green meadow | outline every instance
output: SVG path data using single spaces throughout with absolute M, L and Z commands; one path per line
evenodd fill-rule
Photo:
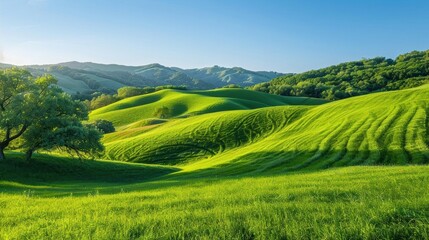
M 52 159 L 40 157 L 34 167 L 50 164 L 49 175 L 29 173 L 25 179 L 17 178 L 15 182 L 0 182 L 9 189 L 0 194 L 0 238 L 5 239 L 316 239 L 402 239 L 406 238 L 425 239 L 429 238 L 429 168 L 425 166 L 373 167 L 365 166 L 330 169 L 317 172 L 239 177 L 210 177 L 194 179 L 158 178 L 158 174 L 167 174 L 174 169 L 104 162 L 82 163 L 80 171 L 73 172 L 65 171 L 62 167 L 73 167 L 74 163 L 65 159 Z M 90 177 L 88 172 L 93 172 L 98 175 Z M 142 176 L 153 177 L 151 181 Z
M 51 153 L 37 153 L 33 162 L 26 162 L 22 153 L 7 152 L 8 160 L 0 163 L 0 239 L 429 239 L 429 160 L 428 137 L 429 84 L 420 87 L 397 91 L 376 93 L 330 102 L 324 100 L 304 97 L 285 97 L 241 89 L 221 89 L 205 91 L 164 90 L 149 94 L 127 98 L 92 112 L 89 121 L 104 119 L 114 123 L 117 132 L 105 134 L 103 140 L 106 150 L 101 160 L 78 160 Z M 169 116 L 162 118 L 155 116 L 156 108 L 169 108 Z

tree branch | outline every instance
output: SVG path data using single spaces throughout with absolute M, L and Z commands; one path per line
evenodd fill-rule
M 19 137 L 26 131 L 29 126 L 28 124 L 24 124 L 18 133 L 9 138 L 9 142 Z

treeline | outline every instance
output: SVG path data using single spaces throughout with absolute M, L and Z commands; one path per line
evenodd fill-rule
M 125 98 L 151 93 L 165 89 L 187 90 L 186 86 L 163 85 L 165 86 L 149 87 L 135 87 L 129 86 L 123 87 L 118 89 L 116 94 L 106 94 L 98 92 L 91 95 L 93 99 L 85 99 L 88 95 L 82 95 L 84 96 L 78 94 L 74 96 L 76 100 L 77 99 L 82 100 L 85 105 L 91 110 L 97 109 L 108 105 L 118 101 Z
M 341 99 L 373 92 L 395 90 L 414 87 L 422 85 L 429 81 L 429 50 L 425 51 L 415 51 L 398 56 L 395 60 L 382 57 L 378 57 L 371 59 L 364 59 L 360 61 L 349 62 L 317 70 L 314 70 L 298 74 L 282 76 L 274 79 L 269 82 L 258 84 L 248 88 L 250 89 L 279 95 L 292 96 L 304 96 L 320 98 L 331 100 Z

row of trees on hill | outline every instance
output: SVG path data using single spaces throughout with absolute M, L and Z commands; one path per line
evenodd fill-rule
M 380 57 L 358 61 L 345 63 L 317 70 L 308 71 L 300 74 L 288 75 L 276 78 L 269 82 L 258 84 L 249 89 L 275 94 L 289 96 L 305 96 L 335 100 L 380 91 L 396 90 L 401 89 L 419 86 L 429 82 L 429 50 L 426 51 L 414 51 L 410 53 L 398 56 L 395 60 Z
M 57 149 L 81 156 L 86 155 L 93 155 L 102 151 L 104 146 L 100 143 L 101 133 L 94 124 L 86 125 L 81 122 L 88 119 L 88 111 L 86 106 L 82 102 L 73 100 L 70 95 L 63 92 L 56 84 L 56 79 L 49 75 L 46 75 L 35 78 L 28 71 L 17 68 L 13 68 L 0 71 L 0 161 L 5 160 L 5 156 L 4 152 L 6 148 L 24 149 L 28 160 L 30 160 L 34 151 L 41 149 L 46 150 Z

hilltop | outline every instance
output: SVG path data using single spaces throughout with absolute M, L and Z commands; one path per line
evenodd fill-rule
M 148 86 L 153 87 L 165 85 L 185 86 L 190 89 L 211 89 L 231 84 L 235 84 L 244 87 L 268 81 L 283 74 L 275 72 L 252 71 L 237 67 L 233 68 L 226 68 L 217 66 L 200 69 L 183 69 L 175 67 L 168 67 L 158 64 L 152 64 L 141 66 L 130 66 L 111 64 L 101 64 L 89 62 L 82 63 L 77 61 L 54 64 L 21 66 L 27 69 L 34 75 L 50 74 L 57 78 L 59 86 L 67 92 L 73 94 L 78 93 L 90 93 L 94 92 L 113 93 L 119 88 L 125 86 L 132 86 L 143 87 Z M 8 68 L 14 66 L 9 64 L 0 64 L 0 68 Z

